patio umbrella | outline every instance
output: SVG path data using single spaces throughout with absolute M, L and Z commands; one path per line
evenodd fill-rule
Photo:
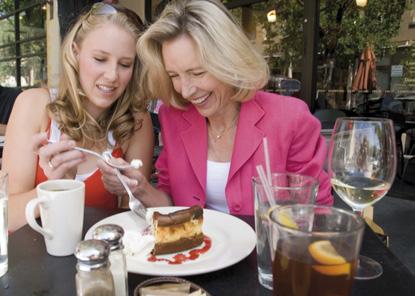
M 369 93 L 376 88 L 377 81 L 376 80 L 376 58 L 373 51 L 370 47 L 366 47 L 361 55 L 359 64 L 358 69 L 354 77 L 352 85 L 352 91 L 354 92 L 358 91 L 369 92 Z
M 369 106 L 368 105 L 368 98 L 369 94 L 375 89 L 377 84 L 376 77 L 376 58 L 373 51 L 371 47 L 367 46 L 363 51 L 361 55 L 359 64 L 358 69 L 353 79 L 352 88 L 352 92 L 363 92 L 364 96 L 364 104 L 366 113 L 368 113 Z

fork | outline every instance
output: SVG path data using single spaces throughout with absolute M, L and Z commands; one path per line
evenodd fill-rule
M 117 177 L 123 186 L 127 193 L 129 197 L 129 207 L 132 212 L 146 221 L 146 216 L 147 210 L 145 206 L 136 198 L 135 198 L 128 185 L 124 181 L 120 172 L 117 168 L 115 171 Z
M 119 169 L 115 169 L 115 172 L 117 177 L 121 183 L 127 193 L 129 197 L 129 207 L 132 212 L 146 221 L 146 216 L 147 210 L 145 206 L 141 203 L 141 201 L 136 198 L 135 197 L 131 191 L 129 187 L 123 179 Z M 106 151 L 102 155 L 105 160 L 105 161 L 110 162 L 112 156 L 110 152 Z
M 110 152 L 106 151 L 105 151 L 101 154 L 91 150 L 75 146 L 73 149 L 76 150 L 86 153 L 90 154 L 103 160 L 109 165 L 114 168 L 122 170 L 130 168 L 134 168 L 136 169 L 140 168 L 143 164 L 141 160 L 137 159 L 133 159 L 128 165 L 121 165 L 115 164 L 110 161 L 111 157 Z M 57 143 L 58 142 L 52 140 L 48 140 L 48 143 L 51 144 Z M 107 157 L 109 153 L 110 157 Z

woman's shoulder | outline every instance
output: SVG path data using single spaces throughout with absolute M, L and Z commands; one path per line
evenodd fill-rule
M 38 108 L 40 105 L 43 109 L 45 107 L 44 106 L 50 102 L 50 95 L 48 90 L 44 88 L 32 88 L 34 89 L 29 89 L 24 91 L 17 97 L 16 102 L 21 103 L 19 104 L 29 105 L 30 108 Z
M 264 107 L 264 110 L 277 109 L 282 109 L 286 111 L 291 111 L 308 110 L 308 106 L 303 100 L 293 97 L 281 95 L 274 93 L 267 92 L 263 91 L 258 91 L 255 95 L 254 100 L 260 105 Z
M 198 127 L 205 122 L 205 118 L 199 113 L 193 105 L 190 105 L 182 109 L 177 108 L 173 106 L 162 105 L 160 109 L 158 118 L 160 122 L 161 127 L 164 132 L 168 131 L 169 134 L 174 135 L 179 132 L 187 129 L 192 126 L 196 126 Z
M 250 106 L 251 107 L 246 108 L 249 113 L 256 112 L 260 112 L 264 115 L 262 120 L 267 121 L 275 123 L 281 122 L 288 123 L 292 124 L 300 120 L 304 120 L 311 115 L 307 104 L 303 101 L 297 98 L 285 96 L 273 93 L 270 93 L 262 91 L 258 91 L 255 95 Z
M 297 131 L 299 126 L 303 126 L 307 129 L 314 129 L 319 128 L 319 122 L 311 113 L 307 104 L 300 99 L 292 97 L 284 96 L 272 93 L 262 92 L 256 94 L 254 101 L 261 110 L 263 116 L 261 117 L 262 127 L 266 126 L 274 131 L 277 126 L 288 132 Z
M 49 118 L 47 114 L 46 107 L 50 99 L 49 94 L 47 89 L 39 88 L 34 89 L 29 89 L 22 92 L 17 98 L 13 107 L 12 115 L 10 119 L 14 121 L 18 120 L 23 121 L 28 125 L 37 126 L 42 129 L 46 127 Z

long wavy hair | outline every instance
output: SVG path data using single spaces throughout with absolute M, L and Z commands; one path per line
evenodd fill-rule
M 160 98 L 166 103 L 179 108 L 185 107 L 188 103 L 180 94 L 175 91 L 172 83 L 164 67 L 162 55 L 162 43 L 172 40 L 183 34 L 188 35 L 196 43 L 203 68 L 218 80 L 233 87 L 234 91 L 233 100 L 242 101 L 252 98 L 252 94 L 267 83 L 269 75 L 269 69 L 262 55 L 257 51 L 229 12 L 220 1 L 212 0 L 179 0 L 171 2 L 166 6 L 158 20 L 147 29 L 139 39 L 136 50 L 142 64 L 142 70 L 140 76 L 140 81 L 142 96 L 153 98 Z
M 139 86 L 137 82 L 141 66 L 137 57 L 134 62 L 132 77 L 125 90 L 112 106 L 96 119 L 88 113 L 84 107 L 84 101 L 88 99 L 83 92 L 79 79 L 79 65 L 73 47 L 74 42 L 80 46 L 88 34 L 99 26 L 107 24 L 113 24 L 128 31 L 137 40 L 144 27 L 139 17 L 132 11 L 117 5 L 110 5 L 116 9 L 116 13 L 108 14 L 102 14 L 94 13 L 94 7 L 80 16 L 66 36 L 62 44 L 61 53 L 61 60 L 62 64 L 60 81 L 56 99 L 47 105 L 47 109 L 58 125 L 60 130 L 76 141 L 86 146 L 92 146 L 98 142 L 108 139 L 108 132 L 112 129 L 115 142 L 120 145 L 129 139 L 135 131 L 142 127 L 142 120 L 137 120 L 133 117 L 136 112 L 142 112 L 146 110 L 147 102 L 139 96 Z

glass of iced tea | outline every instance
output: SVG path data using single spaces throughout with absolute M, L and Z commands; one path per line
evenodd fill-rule
M 287 205 L 273 209 L 270 216 L 272 222 L 270 228 L 270 238 L 273 257 L 273 295 L 316 295 L 320 296 L 331 295 L 343 296 L 351 295 L 354 275 L 356 268 L 363 234 L 364 222 L 362 218 L 351 212 L 335 208 L 315 205 Z

